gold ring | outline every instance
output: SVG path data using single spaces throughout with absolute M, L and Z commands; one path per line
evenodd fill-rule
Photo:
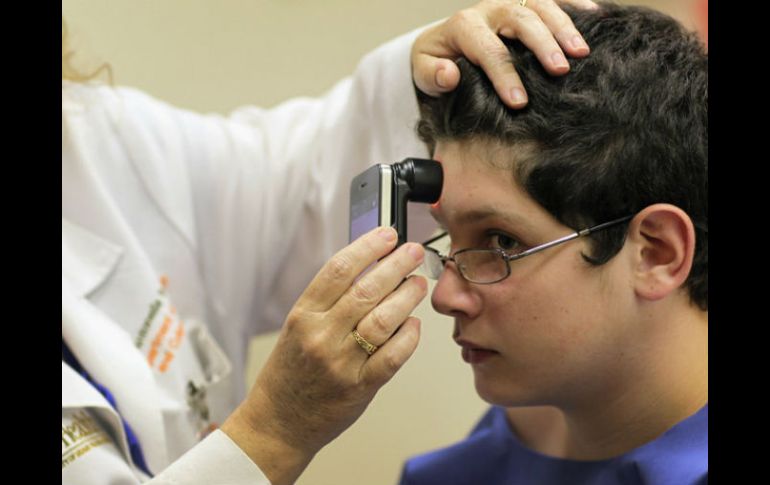
M 358 344 L 366 351 L 368 355 L 372 355 L 378 348 L 378 346 L 372 344 L 365 339 L 358 333 L 357 329 L 353 329 L 351 332 Z
M 521 7 L 525 7 L 527 3 L 527 0 L 519 0 L 519 4 Z

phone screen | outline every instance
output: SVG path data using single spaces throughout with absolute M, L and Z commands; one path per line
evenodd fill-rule
M 354 205 L 351 212 L 350 239 L 352 241 L 369 231 L 378 226 L 379 220 L 379 207 L 376 198 L 363 201 L 359 205 Z
M 391 224 L 391 211 L 392 171 L 389 165 L 379 164 L 368 169 L 355 177 L 351 183 L 350 204 L 350 242 L 379 226 L 387 226 Z

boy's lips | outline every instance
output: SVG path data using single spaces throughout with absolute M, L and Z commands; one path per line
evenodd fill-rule
M 499 355 L 499 352 L 467 340 L 455 338 L 455 342 L 462 347 L 461 354 L 464 361 L 471 364 L 478 364 L 496 355 Z
M 478 344 L 469 340 L 461 338 L 454 338 L 455 341 L 459 346 L 476 350 L 495 351 L 490 348 L 480 344 Z

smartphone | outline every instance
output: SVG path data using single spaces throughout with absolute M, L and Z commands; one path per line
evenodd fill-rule
M 408 213 L 416 213 L 416 205 L 407 202 L 423 202 L 420 221 L 424 221 L 427 214 L 427 205 L 437 202 L 440 196 L 443 183 L 443 172 L 439 162 L 425 159 L 408 158 L 400 162 L 392 164 L 376 164 L 358 175 L 351 181 L 350 202 L 350 223 L 349 238 L 351 242 L 367 232 L 379 226 L 389 226 L 396 229 L 398 236 L 398 246 L 407 241 L 407 229 Z
M 393 226 L 392 213 L 393 179 L 392 166 L 384 164 L 378 164 L 373 166 L 356 176 L 351 182 L 350 201 L 350 221 L 349 242 L 354 240 L 378 226 Z

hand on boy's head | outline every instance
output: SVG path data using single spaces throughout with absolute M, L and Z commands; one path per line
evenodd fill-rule
M 499 37 L 516 38 L 533 51 L 547 71 L 555 76 L 569 72 L 569 64 L 564 54 L 574 57 L 583 57 L 589 54 L 589 48 L 570 19 L 556 2 L 549 0 L 510 1 L 484 0 L 473 7 L 460 11 L 442 23 L 427 30 L 415 41 L 412 51 L 412 61 L 413 75 L 416 86 L 425 93 L 434 96 L 454 89 L 459 83 L 460 73 L 457 66 L 449 59 L 462 56 L 481 66 L 492 81 L 498 94 L 507 106 L 521 108 L 527 104 L 526 90 L 512 63 L 507 49 Z M 571 0 L 558 3 L 581 8 L 597 8 L 596 4 L 588 0 Z

